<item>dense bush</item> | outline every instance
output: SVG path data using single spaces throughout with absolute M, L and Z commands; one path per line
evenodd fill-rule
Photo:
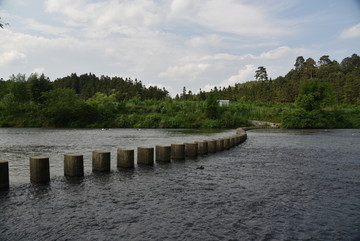
M 351 122 L 345 112 L 339 108 L 332 107 L 335 100 L 333 92 L 330 85 L 315 79 L 310 79 L 312 80 L 302 82 L 300 89 L 299 94 L 295 102 L 295 109 L 289 109 L 283 113 L 282 126 L 285 128 L 335 128 L 356 127 L 356 124 Z

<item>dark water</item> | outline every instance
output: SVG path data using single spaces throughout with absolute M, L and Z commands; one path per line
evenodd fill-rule
M 83 180 L 67 180 L 61 176 L 62 169 L 51 163 L 51 170 L 61 169 L 58 174 L 53 175 L 49 186 L 27 184 L 28 179 L 20 178 L 13 181 L 9 191 L 0 193 L 0 240 L 360 240 L 360 130 L 309 131 L 257 130 L 248 132 L 248 140 L 241 145 L 228 151 L 178 163 L 156 164 L 154 167 L 138 167 L 133 171 L 116 170 L 114 167 L 110 174 L 93 174 L 88 170 Z M 92 141 L 86 141 L 80 145 L 70 135 L 66 138 L 57 133 L 57 139 L 67 140 L 67 142 L 35 144 L 35 142 L 28 143 L 32 148 L 38 145 L 36 151 L 50 153 L 52 150 L 57 153 L 53 159 L 61 159 L 61 150 L 70 145 L 75 151 L 87 152 L 88 150 L 109 145 L 110 150 L 123 141 L 116 139 L 117 134 L 109 134 L 108 142 L 103 139 L 103 133 L 96 137 L 102 144 L 91 145 Z M 147 130 L 147 134 L 140 138 L 134 134 L 133 140 L 142 144 L 186 141 L 192 138 L 186 134 L 167 132 L 167 131 Z M 16 152 L 20 160 L 22 150 L 16 149 L 16 142 L 6 146 L 2 140 L 1 159 L 4 159 L 3 156 L 12 157 Z M 211 138 L 212 135 L 195 134 L 197 139 Z M 23 164 L 15 164 L 11 166 L 24 170 L 18 173 L 25 173 Z M 231 135 L 234 132 L 215 134 L 215 135 Z M 195 168 L 202 164 L 206 169 L 201 170 Z M 82 132 L 83 139 L 86 139 L 87 134 Z M 43 139 L 43 133 L 39 133 L 39 139 Z M 51 132 L 45 134 L 51 136 Z M 94 130 L 89 130 L 93 134 Z
M 201 140 L 221 137 L 235 135 L 235 131 L 231 130 L 214 132 L 196 132 L 185 130 L 138 129 L 110 129 L 106 130 L 96 129 L 64 129 L 18 128 L 0 128 L 0 160 L 9 160 L 10 178 L 10 184 L 21 184 L 28 183 L 30 179 L 29 168 L 29 157 L 39 155 L 44 155 L 50 157 L 50 171 L 51 179 L 63 175 L 63 164 L 64 154 L 69 153 L 79 153 L 84 155 L 84 165 L 86 174 L 91 174 L 92 165 L 91 161 L 92 155 L 92 151 L 97 150 L 111 151 L 112 160 L 112 169 L 116 170 L 116 153 L 118 148 L 126 148 L 135 149 L 140 146 L 146 146 L 153 147 L 156 145 L 168 145 L 172 144 L 197 141 Z

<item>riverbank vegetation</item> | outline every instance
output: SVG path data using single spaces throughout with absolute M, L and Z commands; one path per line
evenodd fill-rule
M 91 73 L 80 75 L 74 74 L 52 81 L 44 75 L 33 74 L 28 77 L 21 74 L 10 76 L 8 80 L 0 80 L 0 126 L 5 127 L 95 127 L 104 128 L 108 127 L 137 128 L 231 128 L 249 125 L 249 120 L 259 120 L 280 123 L 285 128 L 360 128 L 360 57 L 354 54 L 339 63 L 328 56 L 322 56 L 317 63 L 312 58 L 304 59 L 301 55 L 296 59 L 294 68 L 285 75 L 272 80 L 267 78 L 265 66 L 261 66 L 255 75 L 257 81 L 252 81 L 225 88 L 216 87 L 208 92 L 201 91 L 195 95 L 184 87 L 183 92 L 174 98 L 170 97 L 166 89 L 153 86 L 145 87 L 140 81 L 127 78 L 102 76 L 98 77 Z M 230 106 L 219 106 L 217 100 L 230 100 Z

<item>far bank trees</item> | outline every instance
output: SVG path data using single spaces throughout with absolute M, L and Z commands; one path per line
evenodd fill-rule
M 283 115 L 282 126 L 286 128 L 333 128 L 336 124 L 336 114 L 338 113 L 328 111 L 327 112 L 325 108 L 334 104 L 335 100 L 333 92 L 330 85 L 326 83 L 320 81 L 316 79 L 310 79 L 312 80 L 305 81 L 301 83 L 299 94 L 295 102 L 295 109 L 291 109 L 286 111 Z

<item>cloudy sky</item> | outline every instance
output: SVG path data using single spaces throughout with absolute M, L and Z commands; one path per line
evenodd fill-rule
M 0 0 L 0 16 L 2 21 L 10 24 L 0 31 L 0 78 L 7 80 L 11 74 L 22 73 L 28 75 L 33 72 L 43 73 L 52 80 L 74 73 L 80 74 L 92 72 L 99 76 L 104 75 L 136 78 L 146 85 L 156 85 L 168 89 L 172 95 L 182 92 L 183 86 L 196 93 L 200 89 L 209 90 L 215 86 L 226 86 L 253 80 L 257 66 L 265 66 L 270 77 L 275 78 L 286 73 L 292 68 L 297 56 L 312 57 L 317 61 L 322 55 L 328 55 L 339 62 L 345 57 L 360 53 L 360 0 L 354 0 L 226 0 L 25 0 Z

